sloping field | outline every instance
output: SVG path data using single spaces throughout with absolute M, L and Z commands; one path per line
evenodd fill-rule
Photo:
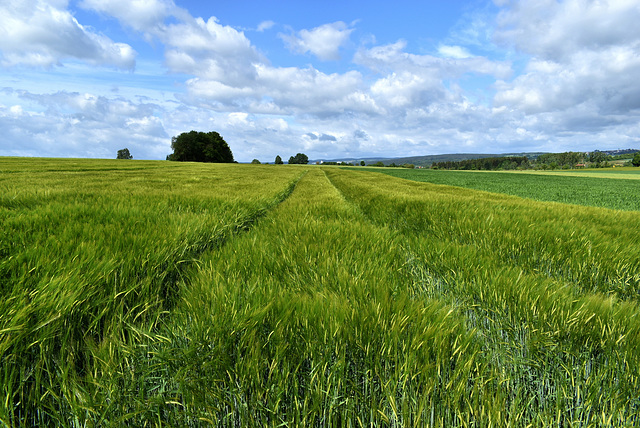
M 390 168 L 377 168 L 371 170 L 397 177 L 415 181 L 455 186 L 497 193 L 503 193 L 530 199 L 615 209 L 640 211 L 640 184 L 636 181 L 640 176 L 640 169 L 627 168 L 599 170 L 592 169 L 586 170 L 539 172 L 541 171 L 461 171 Z
M 543 176 L 548 175 L 568 176 L 585 177 L 604 178 L 623 179 L 636 180 L 640 179 L 640 168 L 634 167 L 622 167 L 618 168 L 609 168 L 597 169 L 591 168 L 585 169 L 563 170 L 539 171 L 533 171 L 529 170 L 521 171 L 504 171 L 504 173 L 529 174 L 534 174 Z
M 310 167 L 81 161 L 42 161 L 32 170 L 27 160 L 0 163 L 2 239 L 0 266 L 3 298 L 0 309 L 1 421 L 8 426 L 211 426 L 636 426 L 640 421 L 639 341 L 640 213 L 535 202 L 514 197 L 403 180 L 372 172 Z

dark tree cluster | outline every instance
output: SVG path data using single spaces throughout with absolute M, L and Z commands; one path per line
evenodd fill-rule
M 543 165 L 547 165 L 553 168 L 573 168 L 579 164 L 583 164 L 585 159 L 585 154 L 580 152 L 565 152 L 561 153 L 548 153 L 539 155 L 535 162 L 539 166 Z
M 210 132 L 206 133 L 202 132 L 191 131 L 187 133 L 183 133 L 176 137 L 172 138 L 171 146 L 174 151 L 171 155 L 167 156 L 167 160 L 175 161 L 200 162 L 229 163 L 234 162 L 234 158 L 230 148 L 224 139 L 216 132 Z
M 117 159 L 125 159 L 129 160 L 134 158 L 133 157 L 130 153 L 129 149 L 127 148 L 123 148 L 125 149 L 118 150 L 117 155 Z
M 598 150 L 593 150 L 595 151 L 590 152 L 588 157 L 589 161 L 596 167 L 609 166 L 608 161 L 612 160 L 612 157 L 603 152 Z
M 308 164 L 309 161 L 308 156 L 302 153 L 299 153 L 295 155 L 297 156 L 291 156 L 289 159 L 288 164 Z
M 513 170 L 519 168 L 527 168 L 529 165 L 529 159 L 525 156 L 522 157 L 510 156 L 508 157 L 496 157 L 476 159 L 471 159 L 459 161 L 453 161 L 437 162 L 432 165 L 432 169 L 465 170 Z

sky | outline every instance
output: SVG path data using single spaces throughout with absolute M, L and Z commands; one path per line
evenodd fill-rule
M 351 159 L 462 153 L 556 152 L 640 148 L 640 0 L 394 0 L 214 0 L 1 0 L 0 5 L 0 156 L 115 158 L 119 149 L 128 148 L 135 159 L 165 159 L 171 152 L 171 138 L 190 130 L 221 133 L 239 162 L 273 162 L 277 154 L 285 160 L 299 152 L 313 159 Z

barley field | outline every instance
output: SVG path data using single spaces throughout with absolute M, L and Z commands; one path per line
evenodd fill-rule
M 537 201 L 508 195 L 407 180 L 373 172 L 314 166 L 235 165 L 129 161 L 0 158 L 0 292 L 0 426 L 308 426 L 331 427 L 374 426 L 405 427 L 637 426 L 640 422 L 640 323 L 638 301 L 640 286 L 640 212 Z
M 536 200 L 624 210 L 640 211 L 640 197 L 638 193 L 640 189 L 640 168 L 621 168 L 544 171 L 462 171 L 394 168 L 371 168 L 370 170 L 409 180 L 454 186 L 497 193 L 503 193 Z

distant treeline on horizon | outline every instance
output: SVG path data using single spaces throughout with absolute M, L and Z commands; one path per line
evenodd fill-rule
M 535 159 L 530 159 L 526 156 L 503 156 L 472 159 L 466 159 L 458 161 L 449 161 L 435 162 L 431 165 L 432 169 L 467 170 L 504 170 L 527 169 L 566 169 L 590 167 L 605 167 L 612 166 L 611 162 L 618 161 L 626 161 L 624 165 L 635 165 L 634 154 L 640 153 L 638 150 L 628 149 L 629 150 L 603 151 L 595 150 L 591 152 L 577 152 L 547 153 L 538 155 Z M 634 157 L 634 161 L 629 160 Z

